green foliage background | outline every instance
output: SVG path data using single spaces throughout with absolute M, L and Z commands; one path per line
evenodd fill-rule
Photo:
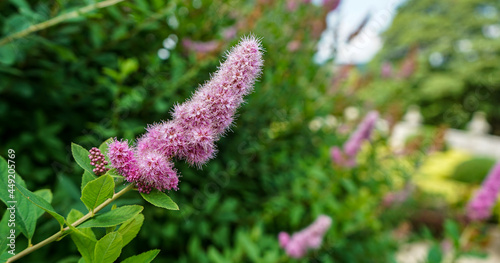
M 387 233 L 387 227 L 376 217 L 382 193 L 390 186 L 389 171 L 378 167 L 375 150 L 368 154 L 367 161 L 352 171 L 332 168 L 328 150 L 330 146 L 340 144 L 345 138 L 337 138 L 333 130 L 323 129 L 316 133 L 309 131 L 308 124 L 313 118 L 333 113 L 339 98 L 326 94 L 331 76 L 328 68 L 314 64 L 312 58 L 326 12 L 319 7 L 304 4 L 294 11 L 287 10 L 285 1 L 270 3 L 263 1 L 181 1 L 135 0 L 124 2 L 88 13 L 32 34 L 0 47 L 0 120 L 2 124 L 0 153 L 12 148 L 17 152 L 18 173 L 22 175 L 30 189 L 49 188 L 54 189 L 53 205 L 62 215 L 74 208 L 84 211 L 85 207 L 79 200 L 80 170 L 71 159 L 69 144 L 74 141 L 89 149 L 110 137 L 133 139 L 142 133 L 147 124 L 170 118 L 169 112 L 174 103 L 183 101 L 215 71 L 224 51 L 236 43 L 239 37 L 252 33 L 261 38 L 266 51 L 263 75 L 241 110 L 234 129 L 218 143 L 219 155 L 200 170 L 180 163 L 176 164 L 182 175 L 179 191 L 168 194 L 181 207 L 179 212 L 165 211 L 144 203 L 145 223 L 137 239 L 124 248 L 121 259 L 154 248 L 162 249 L 156 262 L 289 262 L 288 258 L 278 246 L 277 235 L 280 231 L 296 232 L 309 224 L 320 214 L 331 215 L 334 222 L 321 249 L 300 262 L 390 262 L 395 245 Z M 0 2 L 0 26 L 3 37 L 35 24 L 93 3 L 93 1 L 35 1 L 12 0 Z M 26 257 L 27 262 L 77 262 L 79 258 L 75 246 L 68 242 L 58 242 Z M 180 43 L 186 38 L 201 41 L 220 40 L 219 50 L 206 54 L 187 51 Z M 176 34 L 180 42 L 165 61 L 158 59 L 157 52 L 170 34 Z M 58 229 L 46 214 L 40 222 L 34 244 Z M 238 37 L 223 41 L 223 31 L 232 26 L 237 26 Z M 302 44 L 298 51 L 289 51 L 286 46 L 294 39 Z M 122 204 L 143 202 L 127 194 Z M 23 239 L 17 243 L 22 248 Z
M 370 63 L 370 70 L 374 79 L 364 90 L 363 98 L 373 99 L 378 106 L 389 108 L 397 104 L 403 109 L 412 104 L 420 105 L 425 122 L 434 125 L 446 124 L 454 128 L 466 128 L 466 124 L 470 121 L 473 113 L 477 111 L 485 112 L 492 126 L 494 134 L 500 134 L 500 111 L 497 106 L 500 95 L 500 65 L 498 58 L 500 51 L 500 43 L 498 39 L 500 2 L 491 0 L 446 0 L 436 1 L 426 0 L 420 1 L 408 0 L 399 9 L 389 29 L 383 35 L 384 47 Z M 412 49 L 416 49 L 415 69 L 412 75 L 406 78 L 397 76 Z M 394 76 L 390 78 L 380 77 L 380 68 L 384 62 L 392 64 L 395 69 Z M 436 62 L 433 66 L 431 62 L 433 56 Z

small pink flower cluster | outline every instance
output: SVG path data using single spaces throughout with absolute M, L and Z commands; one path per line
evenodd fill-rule
M 480 189 L 470 201 L 467 206 L 467 215 L 470 220 L 476 221 L 488 219 L 491 216 L 492 210 L 497 200 L 500 189 L 500 162 L 498 162 L 492 169 L 484 180 Z
M 352 167 L 356 165 L 356 157 L 364 141 L 369 140 L 379 116 L 377 111 L 370 111 L 365 117 L 354 133 L 350 137 L 343 147 L 343 151 L 336 146 L 332 147 L 330 152 L 331 156 L 333 162 L 341 166 L 348 167 Z
M 105 167 L 108 163 L 105 159 L 105 157 L 98 148 L 94 147 L 89 151 L 90 155 L 89 153 L 90 164 L 95 167 L 93 170 L 94 173 L 99 176 L 100 175 L 105 174 L 109 169 Z
M 259 41 L 252 36 L 244 39 L 228 53 L 226 62 L 222 63 L 218 71 L 213 75 L 212 79 L 195 92 L 191 99 L 182 104 L 174 106 L 173 120 L 149 126 L 146 134 L 139 138 L 135 146 L 129 147 L 128 143 L 115 140 L 109 144 L 108 156 L 112 166 L 125 176 L 126 180 L 137 184 L 139 191 L 148 193 L 153 189 L 163 190 L 178 189 L 178 177 L 171 159 L 175 157 L 199 167 L 215 156 L 216 151 L 215 142 L 226 132 L 233 122 L 237 108 L 243 103 L 243 97 L 252 91 L 255 80 L 260 74 L 263 63 L 262 56 L 262 49 Z
M 321 246 L 323 237 L 326 232 L 331 226 L 332 220 L 329 216 L 324 215 L 320 215 L 311 225 L 304 229 L 299 232 L 295 233 L 290 237 L 289 233 L 284 232 L 280 232 L 278 236 L 278 240 L 280 245 L 286 252 L 290 257 L 295 258 L 302 258 L 307 253 L 308 249 L 317 249 Z

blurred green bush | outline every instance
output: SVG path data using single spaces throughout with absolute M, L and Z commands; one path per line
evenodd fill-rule
M 0 153 L 12 147 L 18 153 L 19 173 L 23 175 L 29 188 L 56 187 L 53 205 L 64 215 L 73 207 L 82 207 L 78 194 L 80 171 L 71 161 L 68 147 L 72 140 L 89 148 L 113 136 L 132 139 L 141 134 L 146 125 L 170 117 L 169 110 L 176 103 L 184 100 L 215 71 L 223 51 L 236 43 L 238 37 L 252 33 L 261 38 L 266 52 L 263 76 L 241 110 L 234 131 L 220 141 L 218 157 L 199 170 L 185 165 L 176 165 L 182 174 L 180 190 L 170 194 L 182 209 L 176 213 L 153 208 L 145 209 L 146 221 L 140 234 L 122 253 L 124 258 L 152 247 L 162 248 L 157 262 L 287 262 L 288 258 L 278 246 L 277 235 L 279 231 L 297 231 L 310 223 L 319 214 L 330 214 L 335 221 L 321 250 L 311 254 L 304 262 L 389 262 L 395 245 L 387 232 L 387 226 L 377 218 L 379 202 L 390 184 L 391 169 L 378 166 L 374 148 L 367 158 L 368 162 L 353 170 L 333 170 L 327 149 L 334 144 L 340 145 L 345 138 L 337 138 L 333 129 L 312 133 L 307 124 L 315 117 L 331 114 L 341 98 L 325 95 L 331 76 L 328 68 L 314 64 L 312 60 L 318 38 L 325 25 L 326 10 L 305 3 L 295 11 L 288 10 L 285 2 L 251 1 L 180 1 L 136 0 L 126 1 L 76 17 L 9 43 L 0 47 L 0 120 L 4 124 L 0 134 L 5 143 L 0 146 Z M 90 0 L 49 2 L 39 1 L 11 0 L 0 2 L 0 26 L 4 37 L 56 16 L 79 9 L 94 2 Z M 78 258 L 69 255 L 77 249 L 64 243 L 58 243 L 27 257 L 28 262 L 77 262 Z M 181 45 L 186 38 L 195 41 L 218 41 L 218 47 L 210 52 L 191 51 Z M 177 45 L 169 51 L 169 59 L 161 60 L 157 54 L 166 38 L 173 35 L 178 39 Z M 48 220 L 38 230 L 47 235 L 58 228 Z M 237 30 L 237 35 L 227 38 L 226 31 Z
M 363 98 L 373 101 L 376 105 L 387 109 L 395 106 L 404 108 L 412 104 L 420 105 L 425 122 L 434 125 L 446 124 L 454 128 L 465 128 L 475 111 L 485 111 L 494 134 L 500 134 L 500 113 L 497 108 L 497 103 L 500 97 L 500 27 L 498 23 L 500 11 L 500 2 L 492 0 L 444 0 L 440 1 L 424 0 L 408 0 L 399 8 L 392 24 L 382 36 L 384 43 L 383 48 L 370 63 L 370 74 L 373 78 L 369 85 L 362 91 Z M 383 19 L 381 15 L 373 20 Z

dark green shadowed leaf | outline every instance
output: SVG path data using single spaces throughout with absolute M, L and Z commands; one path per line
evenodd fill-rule
M 101 204 L 106 200 L 112 197 L 114 193 L 114 187 L 115 185 L 113 179 L 108 175 L 104 175 L 87 183 L 87 185 L 83 188 L 81 200 L 85 204 L 87 208 L 91 211 Z
M 130 257 L 121 262 L 123 263 L 148 263 L 152 261 L 158 254 L 161 251 L 158 249 L 154 249 L 156 250 L 151 250 L 140 254 L 135 256 Z
M 145 200 L 154 205 L 158 207 L 164 208 L 170 210 L 179 210 L 179 208 L 177 204 L 168 196 L 165 193 L 154 190 L 149 194 L 141 193 L 141 195 Z
M 123 206 L 113 210 L 107 212 L 102 214 L 98 214 L 89 220 L 85 221 L 85 222 L 78 226 L 78 228 L 93 227 L 108 227 L 115 226 L 119 224 L 123 223 L 133 218 L 143 210 L 143 207 L 138 205 L 131 205 L 127 206 Z
M 93 174 L 93 166 L 90 164 L 89 153 L 88 151 L 78 144 L 72 143 L 71 146 L 71 151 L 74 158 L 78 165 L 88 172 Z

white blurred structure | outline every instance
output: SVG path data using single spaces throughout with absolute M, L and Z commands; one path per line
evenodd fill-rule
M 445 141 L 450 148 L 469 152 L 476 155 L 486 156 L 491 157 L 496 159 L 500 159 L 500 137 L 498 136 L 488 135 L 491 125 L 487 123 L 485 113 L 481 112 L 476 112 L 468 125 L 468 130 L 466 131 L 454 129 L 448 129 L 445 135 Z M 422 115 L 421 115 L 418 107 L 412 105 L 408 110 L 403 119 L 403 121 L 395 125 L 390 141 L 391 146 L 397 153 L 403 149 L 407 138 L 414 135 L 418 134 L 422 124 Z
M 393 149 L 398 152 L 404 149 L 406 139 L 411 136 L 416 135 L 419 131 L 422 124 L 422 116 L 420 113 L 418 106 L 413 105 L 409 107 L 409 108 L 407 113 L 403 116 L 403 121 L 395 125 L 392 135 L 390 139 L 390 144 Z

